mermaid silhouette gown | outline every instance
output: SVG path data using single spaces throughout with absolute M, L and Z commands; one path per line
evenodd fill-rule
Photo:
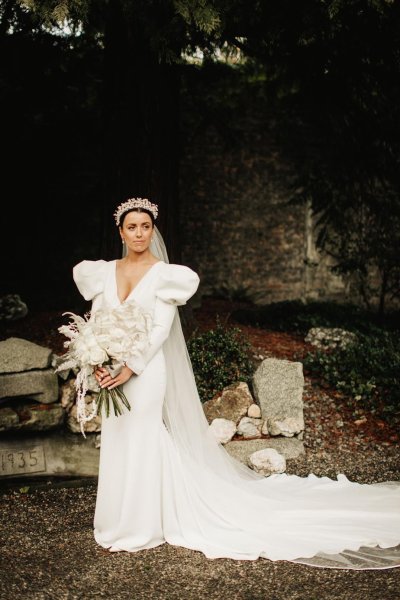
M 125 551 L 134 552 L 168 543 L 203 552 L 206 557 L 254 560 L 260 557 L 272 560 L 287 560 L 319 566 L 333 566 L 345 568 L 386 568 L 400 564 L 400 514 L 400 486 L 396 483 L 366 485 L 348 481 L 345 475 L 339 475 L 338 480 L 310 475 L 305 478 L 283 474 L 248 482 L 247 486 L 236 487 L 226 480 L 219 478 L 203 463 L 195 464 L 182 455 L 163 421 L 162 410 L 166 387 L 167 372 L 163 346 L 169 334 L 178 306 L 186 303 L 196 291 L 199 284 L 199 276 L 188 267 L 159 261 L 148 270 L 124 302 L 136 302 L 153 315 L 153 326 L 149 347 L 145 354 L 128 363 L 134 374 L 123 387 L 132 409 L 118 416 L 103 417 L 97 494 L 94 518 L 94 536 L 97 543 L 111 551 Z M 119 305 L 116 280 L 116 261 L 83 261 L 74 267 L 73 276 L 78 289 L 86 300 L 92 300 L 92 312 L 103 306 L 114 307 Z M 365 561 L 358 562 L 361 545 Z

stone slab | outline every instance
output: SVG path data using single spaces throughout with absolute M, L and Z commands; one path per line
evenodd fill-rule
M 35 370 L 18 373 L 10 373 L 0 375 L 0 399 L 7 398 L 28 398 L 44 404 L 55 402 L 58 400 L 59 389 L 58 376 L 54 373 L 53 369 L 44 369 L 42 370 Z
M 0 475 L 15 475 L 35 473 L 42 473 L 45 469 L 45 462 L 43 446 L 31 446 L 30 448 L 20 449 L 16 451 L 9 448 L 0 449 Z
M 261 438 L 263 439 L 236 441 L 237 440 L 229 442 L 224 446 L 231 456 L 247 465 L 248 457 L 254 452 L 267 448 L 273 448 L 287 459 L 292 459 L 297 457 L 304 452 L 304 446 L 303 442 L 295 438 Z
M 14 373 L 26 371 L 34 369 L 45 369 L 50 367 L 52 358 L 52 350 L 21 338 L 11 337 L 3 341 L 0 341 L 0 373 Z
M 45 475 L 58 476 L 94 477 L 98 477 L 99 455 L 99 449 L 95 447 L 96 434 L 87 434 L 86 440 L 82 435 L 65 432 L 55 431 L 46 433 L 46 435 L 15 435 L 11 437 L 5 436 L 0 438 L 0 455 L 6 453 L 14 453 L 16 464 L 22 464 L 22 455 L 29 458 L 29 451 L 34 457 L 33 449 L 36 449 L 37 456 L 43 448 L 44 461 L 44 468 L 36 475 L 41 477 Z M 7 465 L 4 469 L 0 470 L 0 479 L 4 480 L 17 477 L 30 478 L 36 473 L 25 472 L 23 467 L 18 473 L 7 474 Z

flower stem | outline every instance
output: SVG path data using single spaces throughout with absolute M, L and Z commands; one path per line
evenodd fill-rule
M 99 392 L 96 400 L 97 406 L 97 414 L 100 415 L 103 407 L 104 406 L 106 417 L 109 417 L 110 411 L 110 400 L 111 400 L 115 416 L 121 415 L 123 411 L 119 400 L 130 412 L 131 408 L 130 404 L 122 390 L 118 387 L 110 390 L 106 388 L 102 388 Z

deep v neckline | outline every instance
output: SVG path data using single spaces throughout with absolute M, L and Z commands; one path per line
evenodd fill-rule
M 134 287 L 123 301 L 120 300 L 118 289 L 117 278 L 117 260 L 114 260 L 114 284 L 116 297 L 118 301 L 121 305 L 128 301 L 133 293 L 145 279 L 147 276 L 153 269 L 157 265 L 163 262 L 161 259 L 150 266 Z

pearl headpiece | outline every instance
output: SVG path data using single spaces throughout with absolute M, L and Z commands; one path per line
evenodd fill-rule
M 156 219 L 158 214 L 158 205 L 151 203 L 148 199 L 144 198 L 131 198 L 124 202 L 119 205 L 116 210 L 114 214 L 116 225 L 119 226 L 121 216 L 128 210 L 136 208 L 143 208 L 149 211 L 153 214 L 154 219 Z

